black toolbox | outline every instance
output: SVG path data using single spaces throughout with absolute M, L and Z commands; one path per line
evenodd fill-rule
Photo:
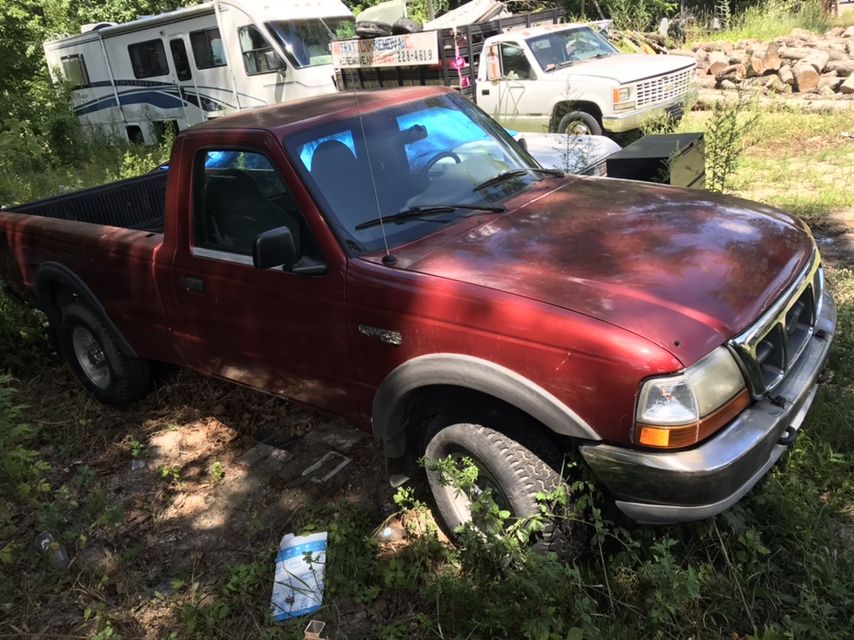
M 705 156 L 703 133 L 683 133 L 681 134 L 665 134 L 645 136 L 606 159 L 608 177 L 629 179 L 660 183 L 701 189 L 705 188 Z

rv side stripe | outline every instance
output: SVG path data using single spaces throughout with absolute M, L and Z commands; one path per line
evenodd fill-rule
M 139 89 L 120 92 L 119 99 L 122 105 L 147 104 L 163 109 L 175 109 L 180 108 L 187 104 L 198 107 L 207 112 L 222 110 L 224 108 L 234 109 L 232 105 L 203 94 L 196 94 L 183 90 L 181 97 L 174 88 L 170 90 L 153 91 L 148 89 Z M 108 95 L 73 108 L 77 116 L 115 107 L 116 101 L 114 95 Z

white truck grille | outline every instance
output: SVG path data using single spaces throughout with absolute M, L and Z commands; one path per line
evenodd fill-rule
M 686 95 L 693 82 L 695 75 L 695 69 L 693 65 L 690 68 L 636 83 L 636 99 L 638 107 L 674 100 Z

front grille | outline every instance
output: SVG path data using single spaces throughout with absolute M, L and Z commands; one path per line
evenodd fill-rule
M 775 389 L 785 377 L 787 372 L 795 365 L 805 349 L 813 333 L 820 306 L 823 284 L 823 277 L 817 252 L 814 252 L 811 262 L 797 280 L 775 304 L 754 324 L 731 342 L 731 346 L 737 355 L 749 381 L 754 398 Z
M 682 97 L 687 93 L 693 82 L 695 75 L 695 66 L 688 69 L 679 71 L 662 76 L 638 82 L 635 88 L 637 107 L 669 101 Z

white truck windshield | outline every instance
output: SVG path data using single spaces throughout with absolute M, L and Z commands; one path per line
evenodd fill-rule
M 596 30 L 586 26 L 546 33 L 526 40 L 538 63 L 544 71 L 549 71 L 565 66 L 591 59 L 610 56 L 619 52 Z
M 296 68 L 300 68 L 333 63 L 330 47 L 330 42 L 335 39 L 344 39 L 355 35 L 354 19 L 350 17 L 318 18 L 303 20 L 288 20 L 269 22 L 267 26 L 282 46 L 289 61 Z

